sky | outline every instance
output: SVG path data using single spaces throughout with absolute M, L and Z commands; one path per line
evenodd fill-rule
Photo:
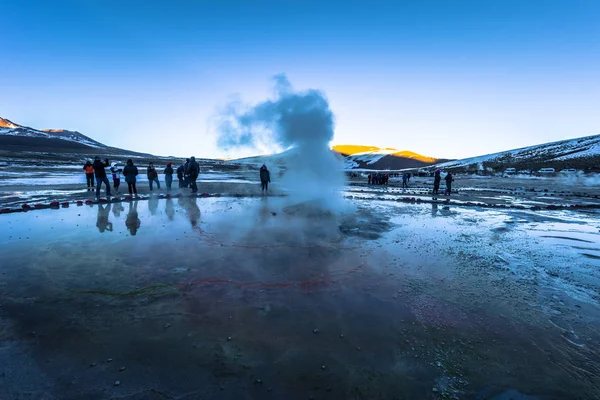
M 219 158 L 249 155 L 247 151 L 226 151 L 217 146 L 214 118 L 233 97 L 252 104 L 272 96 L 272 76 L 284 73 L 297 90 L 318 89 L 324 92 L 336 117 L 334 144 L 359 144 L 398 148 L 440 158 L 463 158 L 540 143 L 600 133 L 600 0 L 454 0 L 382 1 L 244 0 L 193 1 L 63 0 L 0 0 L 0 116 L 29 127 L 76 130 L 107 145 L 160 155 L 189 156 Z

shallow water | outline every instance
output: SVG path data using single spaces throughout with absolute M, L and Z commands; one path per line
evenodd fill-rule
M 207 198 L 153 199 L 146 201 L 75 207 L 0 216 L 0 398 L 16 398 L 17 393 L 29 392 L 32 398 L 81 399 L 130 398 L 194 398 L 343 398 L 386 399 L 390 398 L 527 399 L 597 398 L 600 394 L 599 310 L 600 288 L 600 221 L 596 213 L 536 213 L 482 210 L 355 199 L 353 211 L 338 216 L 306 205 L 290 206 L 285 198 Z

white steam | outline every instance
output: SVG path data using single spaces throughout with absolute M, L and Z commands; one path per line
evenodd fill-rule
M 334 116 L 322 91 L 311 89 L 304 91 L 295 91 L 284 74 L 273 77 L 274 83 L 274 98 L 252 106 L 245 105 L 240 101 L 230 102 L 218 118 L 218 145 L 226 150 L 239 149 L 261 150 L 267 148 L 278 151 L 287 150 L 285 158 L 286 171 L 281 181 L 275 183 L 281 185 L 295 202 L 314 201 L 330 209 L 335 209 L 339 206 L 341 197 L 340 190 L 344 184 L 343 161 L 328 147 L 334 135 Z

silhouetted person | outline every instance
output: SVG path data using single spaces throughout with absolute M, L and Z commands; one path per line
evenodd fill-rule
M 448 172 L 445 178 L 446 184 L 446 190 L 445 194 L 449 196 L 451 194 L 452 188 L 452 182 L 454 181 L 453 176 L 451 172 Z
M 266 193 L 268 194 L 268 185 L 270 182 L 270 173 L 265 164 L 264 166 L 264 163 L 260 169 L 261 190 L 263 195 Z
M 402 177 L 402 188 L 408 188 L 408 174 L 406 173 L 404 173 Z
M 153 163 L 151 161 L 147 169 L 147 176 L 149 184 L 149 188 L 151 192 L 153 189 L 153 183 L 156 183 L 157 187 L 157 189 L 160 189 L 160 184 L 158 178 L 158 173 L 154 167 Z
M 129 203 L 129 210 L 126 219 L 126 226 L 132 236 L 136 235 L 137 232 L 141 224 L 141 222 L 138 216 L 137 208 L 138 204 L 137 200 L 132 203 Z
M 106 184 L 105 185 L 107 197 L 111 195 L 110 188 L 110 184 L 107 177 L 106 173 L 105 168 L 109 166 L 109 161 L 107 158 L 103 163 L 98 156 L 93 163 L 94 172 L 96 179 L 96 197 L 99 198 L 102 183 Z
M 185 168 L 183 164 L 179 166 L 176 171 L 178 180 L 179 188 L 183 188 L 185 184 L 184 178 L 184 174 Z
M 198 177 L 200 171 L 199 164 L 196 162 L 195 157 L 192 156 L 188 165 L 187 172 L 190 186 L 192 190 L 192 193 L 197 193 L 198 191 L 196 181 Z
M 87 188 L 88 191 L 93 191 L 94 189 L 94 169 L 92 163 L 88 160 L 84 166 L 83 167 L 84 172 L 86 176 Z
M 132 159 L 128 159 L 127 164 L 123 170 L 123 174 L 128 185 L 128 190 L 130 195 L 135 194 L 137 197 L 137 190 L 136 185 L 138 170 L 136 166 L 134 166 Z
M 188 187 L 189 185 L 189 169 L 190 159 L 188 158 L 185 163 L 184 166 L 184 187 Z
M 165 177 L 165 182 L 167 190 L 168 191 L 170 191 L 172 187 L 172 183 L 174 170 L 173 171 L 172 164 L 168 163 L 164 171 Z
M 116 162 L 112 162 L 110 170 L 112 175 L 113 181 L 113 187 L 116 193 L 118 190 L 120 185 L 122 169 L 119 168 Z
M 102 234 L 106 230 L 113 231 L 113 224 L 108 220 L 111 206 L 109 203 L 104 206 L 102 204 L 98 204 L 98 209 L 97 222 L 96 226 Z
M 433 194 L 436 195 L 439 193 L 439 188 L 441 181 L 441 172 L 439 169 L 435 171 L 434 179 L 434 183 Z

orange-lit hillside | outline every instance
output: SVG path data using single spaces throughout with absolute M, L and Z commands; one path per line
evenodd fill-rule
M 380 148 L 375 146 L 357 145 L 336 145 L 331 148 L 337 152 L 346 156 L 355 154 L 368 152 L 379 153 L 384 153 L 393 156 L 414 159 L 426 163 L 434 163 L 438 161 L 438 159 L 421 155 L 421 154 L 406 150 L 399 151 L 392 148 Z

